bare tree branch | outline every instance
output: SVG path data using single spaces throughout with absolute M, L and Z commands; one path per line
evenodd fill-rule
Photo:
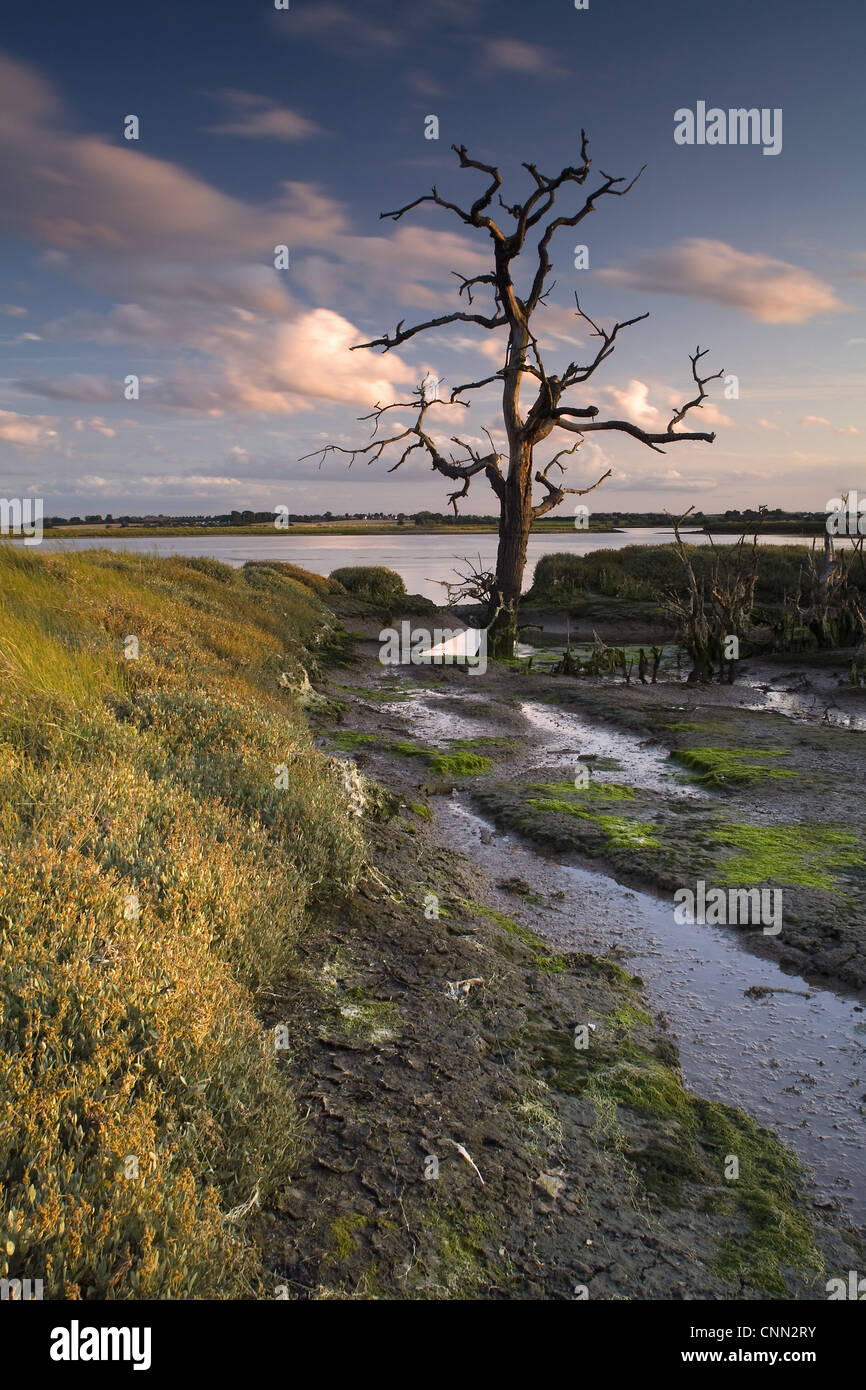
M 380 219 L 389 218 L 397 222 L 409 211 L 426 202 L 432 202 L 453 212 L 468 225 L 487 228 L 494 240 L 504 241 L 504 235 L 490 217 L 480 215 L 487 208 L 502 182 L 501 175 L 496 168 L 471 159 L 467 155 L 465 146 L 452 145 L 452 149 L 458 154 L 461 168 L 472 168 L 490 174 L 491 183 L 487 190 L 474 202 L 468 212 L 449 200 L 441 198 L 435 185 L 430 194 L 422 196 L 403 207 L 394 211 L 381 213 Z
M 320 468 L 328 456 L 339 454 L 347 456 L 350 465 L 362 458 L 369 465 L 379 460 L 390 446 L 409 441 L 395 463 L 388 468 L 389 473 L 397 471 L 415 449 L 425 449 L 433 469 L 454 480 L 461 480 L 464 485 L 462 489 L 448 496 L 457 516 L 457 501 L 468 494 L 471 479 L 483 471 L 496 495 L 501 498 L 505 483 L 500 470 L 501 456 L 491 442 L 491 453 L 482 457 L 465 442 L 456 437 L 451 440 L 466 451 L 468 461 L 464 462 L 443 456 L 424 426 L 425 415 L 431 407 L 457 405 L 468 409 L 468 401 L 442 401 L 426 396 L 423 382 L 413 391 L 414 401 L 378 405 L 360 420 L 373 420 L 372 438 L 366 445 L 349 448 L 331 444 L 302 457 L 301 461 L 310 458 L 318 458 Z M 413 409 L 417 411 L 415 422 L 387 436 L 378 436 L 378 430 L 383 416 L 392 409 Z
M 363 343 L 352 345 L 351 351 L 367 348 L 381 347 L 386 352 L 424 331 L 457 322 L 476 323 L 488 329 L 504 326 L 508 320 L 504 315 L 499 313 L 489 316 L 461 311 L 457 311 L 414 326 L 408 329 L 404 328 L 405 319 L 399 322 L 392 336 L 386 335 Z
M 526 306 L 530 314 L 539 303 L 550 268 L 549 248 L 552 237 L 561 226 L 574 227 L 593 211 L 597 200 L 606 195 L 621 197 L 626 195 L 633 187 L 645 169 L 645 164 L 623 189 L 615 186 L 625 182 L 624 178 L 610 176 L 601 171 L 604 182 L 587 197 L 582 207 L 573 215 L 556 217 L 547 225 L 538 245 L 538 266 Z M 558 178 L 548 182 L 553 195 L 541 215 L 545 214 L 554 201 L 556 191 L 562 183 L 570 179 L 576 182 L 583 182 L 583 178 L 577 178 L 575 170 L 565 170 Z M 589 161 L 585 161 L 588 173 Z M 586 138 L 582 131 L 584 143 Z
M 600 365 L 613 351 L 616 338 L 620 331 L 648 318 L 648 312 L 622 322 L 616 322 L 613 328 L 609 331 L 597 325 L 585 311 L 581 309 L 576 291 L 575 300 L 577 315 L 590 325 L 593 335 L 603 340 L 594 360 L 587 367 L 580 367 L 573 363 L 569 364 L 562 378 L 563 392 L 573 385 L 582 383 L 589 379 Z
M 547 490 L 548 495 L 543 501 L 533 506 L 531 510 L 532 520 L 544 515 L 562 502 L 567 495 L 576 495 L 583 496 L 594 490 L 611 475 L 612 470 L 608 469 L 596 482 L 585 488 L 572 488 L 558 487 L 549 481 L 546 475 L 552 463 L 559 459 L 557 454 L 544 471 L 536 471 L 535 480 L 543 485 Z M 565 450 L 560 452 L 572 452 L 572 450 Z
M 668 431 L 672 431 L 676 424 L 680 423 L 691 408 L 700 408 L 708 393 L 704 389 L 707 382 L 724 377 L 724 369 L 705 377 L 700 377 L 697 370 L 697 363 L 707 353 L 708 349 L 701 350 L 698 346 L 694 355 L 690 355 L 693 378 L 698 386 L 699 394 L 681 407 L 674 414 L 668 424 Z
M 662 454 L 666 452 L 658 445 L 687 441 L 714 442 L 715 432 L 701 432 L 667 431 L 663 433 L 649 433 L 631 422 L 618 420 L 592 421 L 584 425 L 573 424 L 562 418 L 557 418 L 555 422 L 557 427 L 576 433 L 582 434 L 593 431 L 618 431 L 629 435 L 653 450 Z

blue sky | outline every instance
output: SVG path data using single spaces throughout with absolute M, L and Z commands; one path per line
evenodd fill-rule
M 704 8 L 679 0 L 592 0 L 583 12 L 565 1 L 428 0 L 421 4 L 292 0 L 288 11 L 266 3 L 49 4 L 7 15 L 0 53 L 0 155 L 5 193 L 0 222 L 0 486 L 5 496 L 42 496 L 47 513 L 206 512 L 288 505 L 291 511 L 445 509 L 446 481 L 411 459 L 396 473 L 330 458 L 321 469 L 300 457 L 330 441 L 348 445 L 368 437 L 356 419 L 377 401 L 402 400 L 425 373 L 463 382 L 496 370 L 502 339 L 471 325 L 420 335 L 391 354 L 347 351 L 351 344 L 458 307 L 454 270 L 476 275 L 489 265 L 489 239 L 429 205 L 395 223 L 378 218 L 431 188 L 467 206 L 482 188 L 482 175 L 458 170 L 451 142 L 503 170 L 507 201 L 529 194 L 523 159 L 549 174 L 578 161 L 581 126 L 588 130 L 594 173 L 645 174 L 625 199 L 605 198 L 577 234 L 565 228 L 553 243 L 556 286 L 537 319 L 548 372 L 593 354 L 592 340 L 574 314 L 574 291 L 593 318 L 607 323 L 648 311 L 573 405 L 597 404 L 602 413 L 658 430 L 690 392 L 689 351 L 708 346 L 710 368 L 737 375 L 740 398 L 726 400 L 721 382 L 689 426 L 717 430 L 715 444 L 676 443 L 662 457 L 623 435 L 588 436 L 569 468 L 572 486 L 614 469 L 595 501 L 600 510 L 773 505 L 822 508 L 842 488 L 866 490 L 864 390 L 866 357 L 862 62 L 865 11 L 851 0 L 824 9 L 802 0 L 739 0 Z M 767 157 L 758 146 L 679 146 L 674 141 L 674 111 L 696 105 L 782 109 L 782 153 Z M 461 438 L 501 441 L 495 388 L 458 413 Z M 476 480 L 463 509 L 494 510 L 488 486 Z M 290 246 L 290 269 L 274 270 L 274 245 Z M 123 400 L 123 379 L 140 376 L 140 400 Z M 589 269 L 574 269 L 575 243 L 589 246 Z M 139 140 L 123 139 L 124 117 L 139 117 Z M 439 140 L 424 139 L 426 116 L 438 116 Z M 439 409 L 443 441 L 459 427 Z M 560 436 L 539 458 L 572 441 Z

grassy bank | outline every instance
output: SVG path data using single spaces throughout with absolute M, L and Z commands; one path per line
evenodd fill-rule
M 363 855 L 351 787 L 333 762 L 314 750 L 296 693 L 311 651 L 326 639 L 334 621 L 310 586 L 265 567 L 234 570 L 205 559 L 156 560 L 107 552 L 42 556 L 9 545 L 0 547 L 0 805 L 0 1276 L 43 1278 L 45 1297 L 227 1297 L 255 1289 L 257 1264 L 245 1240 L 243 1215 L 283 1179 L 298 1153 L 300 1126 L 274 1039 L 259 1023 L 269 987 L 290 971 L 309 904 L 354 886 Z
M 684 585 L 683 567 L 673 544 L 664 545 L 630 545 L 618 550 L 599 550 L 580 555 L 568 552 L 542 555 L 535 569 L 532 587 L 525 599 L 526 604 L 553 604 L 579 602 L 589 596 L 660 604 L 669 591 L 682 589 Z M 758 577 L 755 594 L 757 604 L 771 607 L 782 603 L 787 593 L 795 591 L 811 540 L 804 538 L 801 544 L 762 546 L 757 551 Z M 711 546 L 687 546 L 686 552 L 699 582 L 708 580 L 717 557 Z M 851 569 L 853 581 L 862 592 L 866 586 L 866 574 L 853 552 L 841 550 L 838 557 Z

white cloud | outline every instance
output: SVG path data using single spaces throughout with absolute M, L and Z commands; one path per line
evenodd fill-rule
M 208 335 L 208 347 L 215 361 L 209 369 L 185 365 L 174 368 L 170 376 L 142 375 L 140 405 L 203 413 L 218 418 L 228 410 L 288 414 L 315 409 L 315 401 L 323 400 L 368 406 L 391 399 L 398 383 L 414 383 L 417 373 L 394 352 L 382 356 L 369 350 L 349 351 L 359 339 L 359 330 L 343 317 L 327 309 L 313 309 L 286 323 L 258 323 L 221 334 Z M 122 380 L 96 374 L 77 373 L 48 378 L 28 377 L 15 384 L 22 390 L 53 399 L 106 403 L 123 401 Z
M 235 489 L 243 486 L 239 478 L 216 475 L 189 474 L 185 475 L 173 474 L 163 474 L 161 475 L 142 475 L 139 481 L 145 486 L 157 489 L 176 489 L 187 490 L 193 488 L 230 488 Z
M 632 379 L 624 390 L 611 386 L 597 387 L 593 393 L 596 398 L 621 413 L 622 417 L 644 428 L 662 424 L 660 411 L 648 401 L 649 386 L 640 380 Z
M 702 238 L 687 238 L 671 248 L 645 253 L 634 265 L 598 270 L 598 278 L 617 287 L 660 293 L 687 295 L 741 310 L 760 322 L 800 324 L 822 313 L 841 311 L 846 307 L 837 297 L 831 286 L 808 271 L 772 257 L 739 251 L 725 242 Z
M 0 410 L 0 440 L 13 445 L 26 447 L 43 446 L 56 440 L 59 434 L 54 427 L 57 422 L 55 418 L 37 415 L 27 415 L 12 411 Z
M 539 45 L 511 38 L 504 37 L 484 41 L 483 48 L 484 58 L 489 66 L 497 70 L 547 76 L 559 76 L 564 71 L 557 61 L 557 55 L 550 50 Z
M 270 98 L 234 89 L 227 89 L 219 94 L 229 108 L 230 114 L 226 121 L 207 127 L 208 133 L 232 135 L 245 138 L 268 138 L 288 142 L 294 142 L 307 139 L 322 133 L 322 127 L 317 123 L 288 108 L 282 107 Z

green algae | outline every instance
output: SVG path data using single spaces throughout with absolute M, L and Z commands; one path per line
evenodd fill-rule
M 536 968 L 547 973 L 557 973 L 566 969 L 568 964 L 566 957 L 554 952 L 540 936 L 500 911 L 463 899 L 457 899 L 458 904 L 475 915 L 484 917 L 493 922 L 510 936 L 518 940 L 532 952 Z
M 734 1107 L 706 1100 L 687 1091 L 674 1067 L 676 1051 L 635 1039 L 635 1027 L 645 1027 L 650 1016 L 627 1002 L 602 1019 L 588 1049 L 575 1049 L 573 1036 L 561 1030 L 538 1029 L 530 1039 L 552 1090 L 585 1097 L 592 1104 L 596 1133 L 608 1148 L 634 1169 L 633 1198 L 637 1199 L 639 1188 L 672 1210 L 688 1203 L 687 1189 L 704 1188 L 707 1206 L 730 1224 L 718 1243 L 714 1267 L 717 1274 L 735 1287 L 752 1286 L 770 1296 L 788 1297 L 788 1279 L 794 1275 L 807 1284 L 822 1272 L 822 1259 L 814 1244 L 812 1224 L 806 1212 L 799 1163 L 774 1134 Z M 641 1121 L 641 1146 L 633 1144 L 621 1118 L 621 1111 L 630 1111 Z M 726 1178 L 731 1158 L 738 1160 L 738 1178 Z
M 585 786 L 577 786 L 571 781 L 562 781 L 534 784 L 530 784 L 530 789 L 542 791 L 555 798 L 560 798 L 564 796 L 594 798 L 616 800 L 633 800 L 637 795 L 636 789 L 623 784 L 589 779 Z
M 360 1247 L 354 1233 L 362 1231 L 367 1225 L 370 1218 L 356 1212 L 336 1218 L 330 1227 L 334 1240 L 333 1248 L 326 1258 L 329 1263 L 346 1262 Z
M 443 1200 L 435 1182 L 426 1185 L 427 1201 L 422 1204 L 417 1201 L 409 1204 L 410 1215 L 432 1240 L 436 1259 L 436 1284 L 448 1299 L 479 1299 L 488 1297 L 490 1286 L 500 1287 L 512 1277 L 507 1259 L 497 1260 L 496 1252 L 501 1248 L 502 1234 L 490 1220 L 457 1204 Z
M 353 752 L 361 745 L 379 742 L 377 736 L 350 731 L 344 731 L 330 735 L 330 740 L 333 745 L 342 751 Z
M 479 754 L 461 748 L 451 752 L 443 752 L 421 746 L 408 739 L 386 741 L 377 735 L 345 731 L 334 735 L 332 740 L 335 746 L 344 751 L 354 751 L 361 745 L 378 744 L 387 752 L 397 756 L 424 759 L 433 772 L 445 776 L 463 777 L 485 773 L 491 765 L 491 760 Z
M 765 779 L 783 779 L 797 777 L 797 773 L 788 769 L 774 767 L 760 760 L 770 757 L 788 756 L 788 749 L 733 749 L 713 747 L 698 747 L 675 750 L 670 756 L 698 774 L 697 780 L 706 785 L 725 786 L 733 784 L 750 785 Z
M 836 876 L 832 871 L 849 866 L 864 866 L 863 846 L 857 835 L 837 828 L 805 823 L 766 826 L 723 824 L 716 828 L 715 839 L 719 845 L 731 847 L 736 853 L 719 861 L 718 874 L 721 883 L 740 884 L 772 881 L 829 890 L 836 888 Z
M 605 834 L 605 847 L 609 849 L 630 848 L 658 848 L 662 844 L 654 835 L 658 828 L 655 824 L 612 815 L 591 812 L 560 798 L 533 798 L 528 800 L 528 805 L 545 812 L 571 815 L 597 824 Z
M 457 751 L 448 753 L 432 752 L 427 755 L 431 771 L 446 776 L 462 777 L 479 775 L 488 771 L 492 760 L 479 754 L 468 751 Z
M 473 738 L 449 740 L 449 748 L 456 750 L 469 750 L 481 747 L 508 747 L 519 746 L 519 740 L 493 736 L 481 736 Z

